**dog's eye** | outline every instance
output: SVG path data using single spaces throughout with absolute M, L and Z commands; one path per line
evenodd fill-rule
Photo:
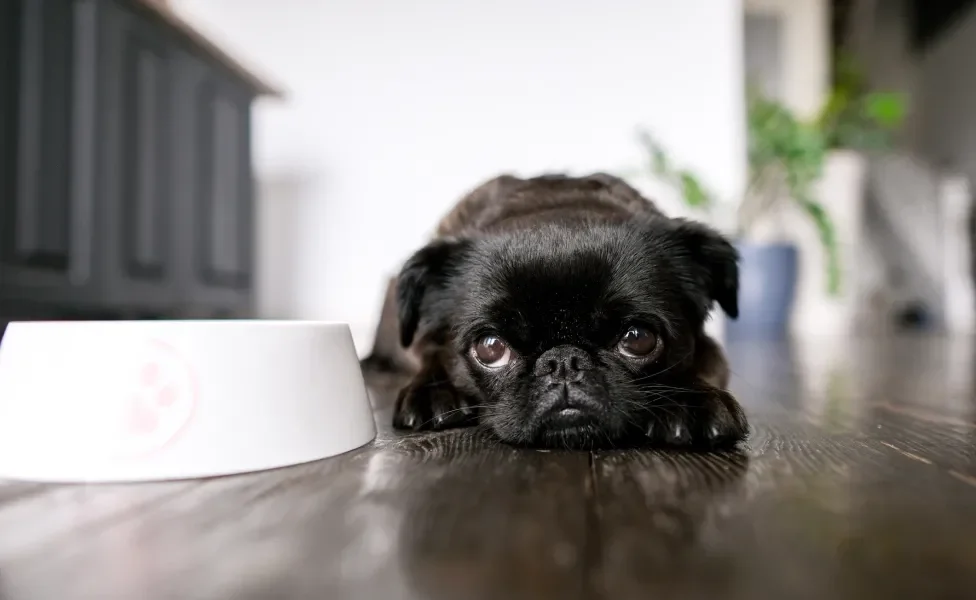
M 628 329 L 621 338 L 618 344 L 618 349 L 622 354 L 632 357 L 643 357 L 652 353 L 657 347 L 658 343 L 658 339 L 655 335 L 645 328 L 637 326 L 633 326 Z
M 477 360 L 483 365 L 490 368 L 499 368 L 508 364 L 511 358 L 511 350 L 505 342 L 496 336 L 485 336 L 478 340 L 473 347 L 473 352 Z

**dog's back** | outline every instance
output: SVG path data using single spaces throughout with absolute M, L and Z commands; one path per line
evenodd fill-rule
M 601 173 L 581 177 L 571 177 L 563 175 L 547 175 L 526 179 L 505 175 L 493 179 L 481 185 L 468 194 L 441 220 L 436 231 L 437 238 L 483 233 L 520 224 L 532 224 L 556 219 L 577 217 L 590 218 L 626 219 L 638 216 L 661 216 L 660 212 L 635 189 L 617 177 Z

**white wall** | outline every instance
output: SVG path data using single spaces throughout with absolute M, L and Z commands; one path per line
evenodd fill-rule
M 386 280 L 408 253 L 422 243 L 436 221 L 464 191 L 504 170 L 529 175 L 548 170 L 590 171 L 627 169 L 641 157 L 632 139 L 635 126 L 645 124 L 725 197 L 735 198 L 745 179 L 740 0 L 609 0 L 603 4 L 581 0 L 499 0 L 491 2 L 368 0 L 177 0 L 174 7 L 213 39 L 287 88 L 286 103 L 260 105 L 255 116 L 256 164 L 260 177 L 278 181 L 265 187 L 263 215 L 277 210 L 292 216 L 267 219 L 262 251 L 266 271 L 260 303 L 268 316 L 335 319 L 352 322 L 359 344 L 367 344 Z

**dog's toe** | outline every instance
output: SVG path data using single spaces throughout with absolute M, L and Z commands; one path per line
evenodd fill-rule
M 476 411 L 467 397 L 454 388 L 451 384 L 443 382 L 432 383 L 420 382 L 412 382 L 400 390 L 394 413 L 393 424 L 395 428 L 416 431 L 435 431 L 468 425 L 476 418 Z

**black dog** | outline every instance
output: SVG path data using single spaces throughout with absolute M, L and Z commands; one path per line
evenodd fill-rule
M 399 393 L 394 416 L 395 427 L 416 430 L 438 430 L 480 422 L 503 440 L 515 444 L 583 448 L 610 446 L 641 441 L 664 445 L 714 447 L 733 444 L 747 436 L 747 421 L 737 401 L 726 391 L 728 372 L 725 356 L 702 328 L 715 301 L 731 318 L 737 316 L 738 255 L 720 234 L 696 222 L 667 218 L 633 188 L 610 174 L 596 174 L 586 177 L 546 176 L 529 179 L 501 176 L 482 185 L 465 197 L 441 223 L 434 240 L 409 258 L 389 292 L 373 353 L 364 363 L 412 371 L 412 379 Z

